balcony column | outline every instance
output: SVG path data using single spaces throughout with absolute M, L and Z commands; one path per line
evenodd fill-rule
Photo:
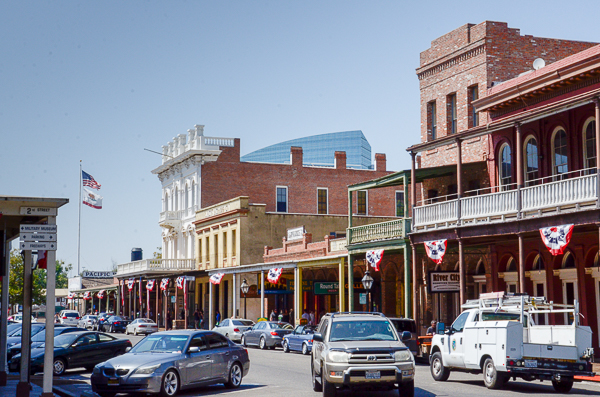
M 462 148 L 460 139 L 456 139 L 457 151 L 457 196 L 458 200 L 457 205 L 457 223 L 460 224 L 461 222 L 461 198 L 463 193 L 462 180 Z
M 459 253 L 459 277 L 460 297 L 460 301 L 461 305 L 466 303 L 466 265 L 464 259 L 464 247 L 462 239 L 458 239 Z
M 411 290 L 410 286 L 411 282 L 411 268 L 409 250 L 409 246 L 405 243 L 403 250 L 404 268 L 404 317 L 410 318 L 411 296 Z
M 260 318 L 264 318 L 263 317 L 267 318 L 269 317 L 265 315 L 265 305 L 264 307 L 265 299 L 265 292 L 264 271 L 261 271 L 260 283 L 261 295 L 261 300 L 260 305 L 261 311 Z M 300 288 L 302 288 L 301 285 Z
M 595 127 L 596 149 L 596 167 L 597 179 L 596 188 L 597 204 L 597 208 L 600 208 L 600 98 L 596 97 L 593 100 L 595 107 Z
M 523 233 L 518 233 L 519 264 L 518 268 L 518 272 L 519 286 L 518 291 L 521 293 L 525 293 L 525 272 L 524 268 L 525 264 L 525 252 L 523 238 Z
M 416 294 L 418 284 L 416 267 L 417 261 L 417 253 L 416 249 L 411 240 L 412 259 L 412 263 L 415 268 L 412 274 L 412 281 L 414 294 L 412 302 L 412 316 L 416 323 L 418 330 L 421 324 L 420 325 L 419 313 L 417 305 L 418 301 Z
M 340 259 L 339 266 L 339 278 L 338 276 L 339 284 L 338 291 L 339 305 L 339 309 L 340 313 L 345 311 L 345 292 L 344 288 L 345 274 L 344 276 L 345 270 L 345 257 L 341 257 Z
M 354 309 L 354 293 L 353 288 L 354 284 L 353 273 L 353 267 L 354 261 L 353 256 L 349 254 L 348 257 L 348 311 L 353 311 Z M 341 283 L 344 280 L 340 280 Z
M 416 204 L 416 175 L 415 164 L 416 154 L 415 152 L 411 152 L 411 188 L 410 186 L 411 191 L 410 195 L 411 207 L 411 217 L 413 220 L 413 224 L 414 222 L 414 211 Z
M 214 328 L 213 309 L 213 286 L 212 282 L 208 282 L 209 288 L 209 302 L 208 307 L 209 313 L 209 320 L 208 329 L 211 330 Z
M 523 158 L 523 150 L 521 132 L 521 123 L 515 123 L 516 135 L 516 140 L 515 144 L 516 148 L 516 156 L 517 190 L 518 190 L 517 197 L 517 207 L 518 215 L 519 219 L 522 206 L 521 195 L 521 190 L 524 184 L 523 179 L 524 179 Z

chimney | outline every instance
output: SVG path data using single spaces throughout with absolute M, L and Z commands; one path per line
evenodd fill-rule
M 386 171 L 386 155 L 381 153 L 376 153 L 375 156 L 375 170 L 378 171 Z
M 295 166 L 302 167 L 303 163 L 303 151 L 302 147 L 296 147 L 292 146 L 290 150 L 291 152 L 291 164 Z
M 335 156 L 334 164 L 334 168 L 337 169 L 346 169 L 346 152 L 342 151 L 335 151 L 334 157 Z

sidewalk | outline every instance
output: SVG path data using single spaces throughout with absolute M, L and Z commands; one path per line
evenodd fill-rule
M 6 386 L 0 386 L 0 396 L 16 396 L 16 391 L 17 385 L 19 381 L 17 377 L 14 377 L 9 375 Z M 40 387 L 42 380 L 40 379 L 37 383 L 32 376 L 31 383 L 32 389 L 30 392 L 30 397 L 41 397 L 43 390 L 41 386 Z

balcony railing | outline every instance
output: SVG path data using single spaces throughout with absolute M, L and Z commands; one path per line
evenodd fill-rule
M 395 220 L 379 223 L 353 227 L 348 229 L 348 238 L 349 244 L 356 244 L 391 239 L 405 238 L 406 234 L 410 231 L 410 220 L 408 219 L 404 218 Z
M 195 259 L 148 259 L 142 260 L 117 265 L 117 276 L 122 276 L 127 274 L 151 273 L 157 273 L 167 271 L 172 271 L 195 270 Z
M 597 191 L 597 176 L 594 170 L 582 170 L 559 176 L 530 181 L 530 186 L 519 189 L 497 191 L 485 194 L 480 194 L 483 190 L 468 192 L 471 196 L 459 199 L 452 199 L 442 202 L 415 207 L 413 225 L 416 230 L 486 222 L 502 221 L 508 218 L 526 218 L 543 214 L 585 209 L 595 205 L 598 198 Z

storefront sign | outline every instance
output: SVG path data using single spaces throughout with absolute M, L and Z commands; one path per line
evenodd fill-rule
M 230 211 L 230 204 L 227 204 L 220 206 L 206 210 L 204 213 L 202 217 L 204 218 L 208 218 L 222 214 Z
M 302 283 L 302 291 L 311 291 L 313 288 L 313 281 L 311 280 L 303 280 Z M 287 283 L 288 289 L 288 290 L 293 291 L 294 289 L 295 281 L 293 280 L 288 280 L 288 285 Z
M 333 252 L 339 251 L 346 250 L 347 241 L 346 238 L 341 238 L 343 239 L 330 240 L 330 251 Z
M 287 230 L 287 241 L 291 241 L 295 240 L 302 239 L 305 232 L 304 226 L 294 228 L 290 229 Z
M 109 271 L 83 271 L 82 273 L 82 277 L 85 278 L 113 278 L 116 274 L 115 272 Z
M 338 294 L 339 290 L 339 283 L 337 282 L 315 282 L 314 285 L 314 294 L 319 295 L 334 295 Z
M 359 304 L 363 305 L 367 304 L 367 298 L 366 300 L 367 294 L 365 293 L 360 293 L 359 296 Z
M 459 272 L 429 272 L 429 293 L 435 293 L 460 292 L 460 276 Z

